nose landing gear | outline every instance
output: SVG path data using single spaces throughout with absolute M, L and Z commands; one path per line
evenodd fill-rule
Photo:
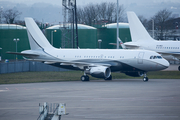
M 143 81 L 146 82 L 148 81 L 148 78 L 146 73 L 144 73 L 144 76 Z

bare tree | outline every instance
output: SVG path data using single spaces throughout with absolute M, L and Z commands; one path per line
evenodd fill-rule
M 147 30 L 149 28 L 148 23 L 149 21 L 142 15 L 138 16 L 138 17 L 143 25 L 144 25 L 144 26 Z
M 124 16 L 124 12 L 125 10 L 123 5 L 120 5 L 119 8 L 118 13 L 119 13 L 118 17 L 119 15 L 118 21 L 123 21 L 124 17 L 122 16 Z M 111 22 L 116 22 L 117 18 L 116 9 L 117 9 L 115 5 L 114 9 L 115 8 L 113 17 L 114 16 L 113 18 L 115 19 Z
M 107 23 L 111 23 L 116 22 L 116 17 L 117 19 L 116 12 L 116 4 L 111 2 L 107 3 L 108 2 L 102 2 L 104 3 L 96 4 L 90 4 L 82 8 L 78 8 L 77 12 L 78 14 L 78 22 L 80 23 L 84 23 L 88 25 L 92 25 L 93 23 L 106 20 L 107 21 L 109 22 Z M 119 20 L 121 20 L 122 21 L 124 10 L 123 6 L 121 5 L 119 8 Z
M 9 10 L 5 10 L 2 15 L 4 17 L 5 21 L 5 23 L 9 24 L 13 24 L 15 21 L 22 13 L 17 10 L 13 9 L 7 9 Z
M 115 9 L 114 9 L 116 4 L 114 3 L 110 3 L 107 5 L 107 9 L 106 14 L 107 18 L 106 18 L 110 23 L 114 22 L 113 19 L 113 14 L 115 13 Z
M 93 21 L 97 19 L 97 17 L 98 11 L 97 13 L 98 10 L 96 6 L 98 5 L 89 4 L 91 5 L 88 5 L 88 6 L 84 8 L 84 17 L 85 21 L 88 25 L 92 25 Z
M 0 10 L 0 24 L 2 24 L 2 19 L 3 7 L 1 5 Z
M 159 39 L 163 39 L 164 33 L 167 29 L 168 31 L 168 24 L 166 22 L 171 19 L 172 19 L 171 14 L 172 16 L 172 12 L 166 9 L 165 9 L 158 11 L 154 16 L 152 19 L 154 19 L 156 31 L 157 29 L 159 32 Z
M 107 3 L 105 2 L 98 5 L 98 9 L 99 15 L 98 13 L 98 18 L 103 20 L 106 19 L 107 19 L 106 16 L 107 7 Z

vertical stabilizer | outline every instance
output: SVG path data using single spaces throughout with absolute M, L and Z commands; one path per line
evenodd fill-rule
M 141 40 L 145 41 L 146 40 L 153 40 L 153 39 L 149 34 L 143 25 L 140 21 L 136 14 L 133 12 L 127 12 L 127 13 L 129 24 L 131 36 L 133 42 L 139 41 Z
M 40 49 L 49 48 L 53 48 L 44 35 L 35 22 L 32 18 L 25 18 L 25 22 L 27 30 L 29 41 L 31 49 L 32 50 Z

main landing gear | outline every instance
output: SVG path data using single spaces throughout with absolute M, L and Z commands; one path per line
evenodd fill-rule
M 89 76 L 87 75 L 82 75 L 81 77 L 81 81 L 89 81 Z
M 146 73 L 144 73 L 144 76 L 143 81 L 146 82 L 148 81 L 148 78 Z

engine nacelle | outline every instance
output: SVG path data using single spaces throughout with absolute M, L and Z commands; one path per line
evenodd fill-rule
M 126 75 L 134 77 L 139 77 L 143 76 L 143 72 L 124 72 Z
M 97 67 L 93 67 L 88 70 L 85 71 L 86 74 L 89 74 L 94 77 L 99 78 L 109 78 L 111 74 L 111 72 L 110 68 L 103 66 L 99 66 Z

